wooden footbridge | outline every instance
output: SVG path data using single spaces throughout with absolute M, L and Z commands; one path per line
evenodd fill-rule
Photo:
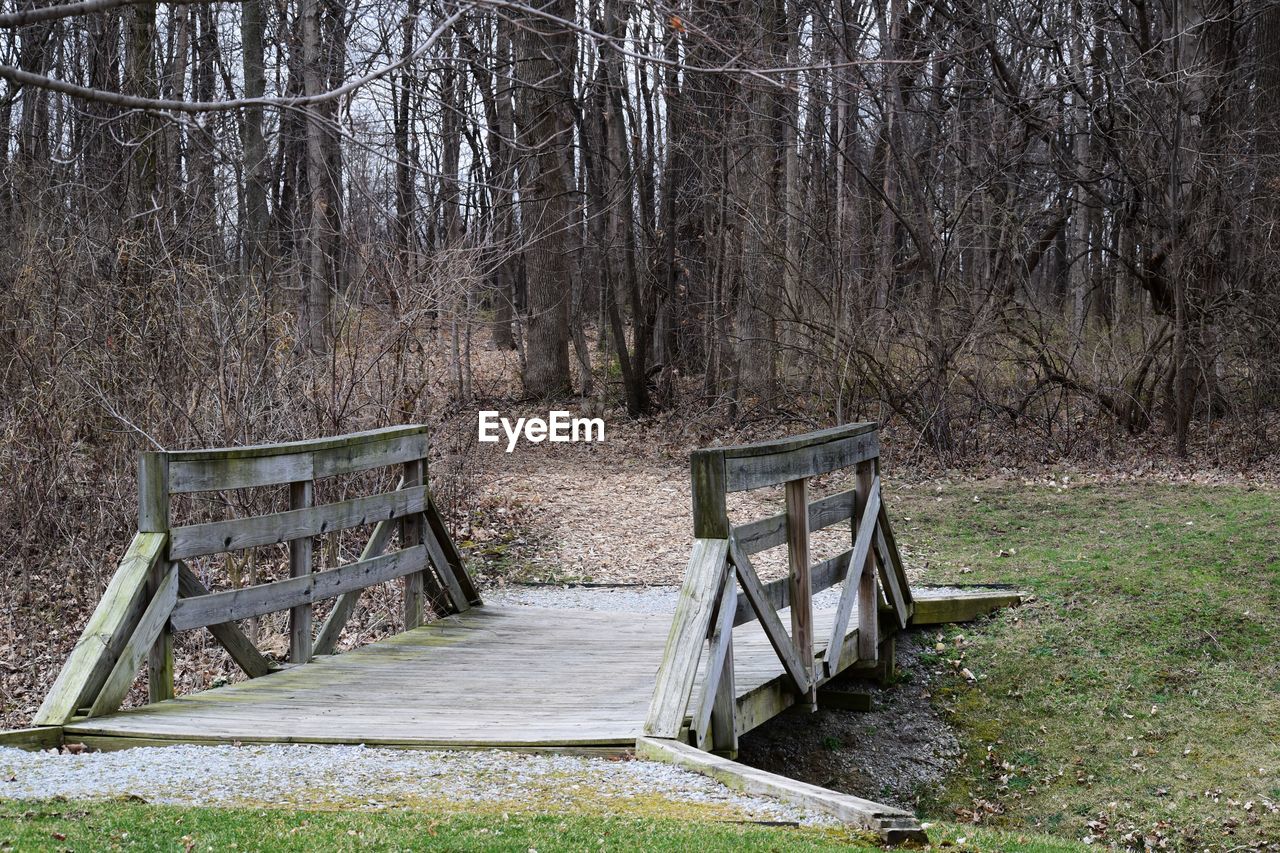
M 752 770 L 732 762 L 740 736 L 793 706 L 816 708 L 830 679 L 850 669 L 883 676 L 893 665 L 894 633 L 910 626 L 967 619 L 1017 601 L 1016 593 L 912 590 L 881 499 L 875 424 L 855 424 L 776 441 L 693 453 L 693 552 L 673 616 L 483 605 L 426 487 L 426 428 L 402 427 L 306 442 L 223 449 L 141 454 L 139 531 L 28 731 L 0 734 L 0 743 L 54 744 L 66 741 L 104 749 L 178 743 L 323 743 L 419 748 L 629 752 L 682 764 L 751 790 L 797 799 L 896 837 L 919 837 L 919 826 L 904 812 Z M 174 694 L 173 635 L 206 628 L 249 678 L 238 683 L 182 696 Z M 232 491 L 287 485 L 287 511 L 175 526 L 170 507 L 176 496 Z M 338 639 L 365 589 L 397 578 L 403 585 L 404 633 L 337 655 Z M 289 578 L 210 592 L 189 562 L 271 545 L 288 548 Z M 398 469 L 399 486 L 391 491 L 317 503 L 316 483 L 389 466 Z M 786 512 L 735 526 L 727 518 L 727 493 L 782 485 Z M 268 660 L 241 627 L 242 620 L 289 611 L 290 641 L 287 665 Z M 325 568 L 315 566 L 314 539 L 361 526 L 372 529 L 358 561 Z M 809 556 L 809 533 L 838 523 L 850 528 L 850 548 L 814 565 Z M 854 467 L 856 488 L 812 501 L 808 493 L 810 477 Z M 765 584 L 750 557 L 780 545 L 787 548 L 789 576 Z M 139 707 L 120 709 L 142 670 L 149 702 Z M 843 583 L 835 608 L 815 611 L 813 594 Z M 332 598 L 323 624 L 313 625 L 313 604 Z

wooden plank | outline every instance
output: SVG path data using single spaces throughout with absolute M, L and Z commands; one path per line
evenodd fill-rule
M 428 434 L 426 425 L 393 425 L 392 426 L 345 434 L 288 442 L 215 448 L 170 451 L 166 452 L 171 462 L 190 462 L 229 459 L 241 459 L 258 458 L 355 448 L 381 441 Z
M 757 575 L 748 558 L 737 547 L 731 538 L 729 544 L 729 553 L 742 588 L 756 612 L 757 617 L 769 641 L 798 693 L 807 694 L 811 685 L 810 672 L 801 661 L 791 639 L 786 633 L 776 612 L 769 603 Z
M 425 570 L 405 575 L 403 579 L 403 618 L 405 631 L 421 626 L 428 606 L 425 599 L 426 593 Z M 411 547 L 423 544 L 423 532 L 424 524 L 420 512 L 400 518 L 400 539 L 401 547 Z M 404 463 L 402 480 L 408 487 L 423 487 L 424 479 L 424 465 L 421 458 Z
M 165 533 L 141 532 L 135 535 L 118 568 L 62 669 L 34 718 L 36 726 L 60 725 L 70 720 L 77 711 L 97 695 L 110 672 L 121 650 L 131 637 L 147 601 L 145 593 L 151 567 L 162 557 L 167 540 Z
M 13 730 L 0 731 L 0 747 L 6 747 L 32 751 L 39 751 L 60 747 L 63 743 L 63 730 L 61 726 L 40 726 Z
M 877 660 L 879 648 L 879 616 L 878 612 L 880 599 L 876 576 L 874 555 L 870 546 L 861 560 L 855 559 L 850 568 L 850 577 L 858 576 L 858 590 L 857 601 L 858 609 L 859 657 L 864 660 Z M 858 464 L 856 476 L 856 489 L 862 504 L 869 507 L 872 500 L 877 504 L 874 514 L 859 521 L 859 528 L 865 524 L 869 529 L 869 547 L 874 541 L 874 529 L 878 524 L 881 501 L 880 484 L 874 461 L 866 461 Z
M 614 742 L 597 743 L 586 741 L 575 744 L 554 743 L 500 742 L 463 743 L 458 741 L 423 738 L 385 739 L 368 738 L 359 740 L 348 738 L 335 737 L 301 742 L 335 745 L 357 745 L 373 748 L 438 751 L 489 751 L 497 749 L 507 752 L 536 755 L 546 754 L 618 759 L 634 756 L 635 738 L 622 738 Z M 268 738 L 238 738 L 233 741 L 203 737 L 194 732 L 189 734 L 164 737 L 117 735 L 76 734 L 74 739 L 94 751 L 110 752 L 143 747 L 164 747 L 178 745 L 204 745 L 233 742 L 244 744 L 268 744 L 282 742 Z
M 719 677 L 715 682 L 714 700 L 712 705 L 710 722 L 711 730 L 711 750 L 732 758 L 737 756 L 739 746 L 736 717 L 737 704 L 732 629 L 731 624 L 726 631 L 724 663 Z
M 816 592 L 827 589 L 844 580 L 848 570 L 850 559 L 854 552 L 851 548 L 823 561 L 813 564 L 810 570 L 812 590 Z M 775 610 L 780 611 L 790 606 L 790 593 L 788 588 L 789 578 L 781 578 L 763 585 L 764 594 Z M 735 625 L 741 625 L 755 620 L 755 612 L 749 601 L 739 598 Z
M 874 432 L 879 424 L 872 422 L 860 422 L 842 425 L 815 431 L 742 445 L 731 445 L 718 449 L 728 458 L 745 458 L 771 455 L 809 448 L 835 441 Z
M 966 590 L 945 589 L 937 591 L 924 588 L 917 589 L 914 604 L 915 610 L 910 624 L 918 626 L 970 621 L 982 617 L 1002 608 L 1016 606 L 1021 603 L 1024 594 L 1016 590 L 996 588 L 977 588 Z
M 734 527 L 733 532 L 741 548 L 748 556 L 787 543 L 787 517 L 786 512 Z M 845 490 L 809 503 L 809 531 L 814 531 L 851 519 L 855 510 L 855 490 Z
M 472 605 L 479 605 L 483 602 L 472 580 L 445 524 L 442 516 L 432 498 L 428 494 L 428 505 L 425 513 L 428 527 L 443 551 L 447 563 L 451 566 L 466 601 Z
M 139 524 L 138 529 L 142 532 L 164 532 L 168 530 L 170 511 L 168 485 L 169 471 L 167 454 L 159 452 L 142 452 L 138 456 Z
M 312 624 L 313 620 L 312 603 L 309 599 L 295 603 L 291 608 L 289 617 L 290 633 L 289 662 L 294 663 L 307 663 L 312 659 L 313 651 Z M 294 579 L 309 579 L 312 573 L 313 541 L 311 536 L 305 535 L 289 541 L 289 554 L 290 576 Z M 290 508 L 295 511 L 312 508 L 314 503 L 314 485 L 311 479 L 290 483 Z
M 401 577 L 409 572 L 421 570 L 426 561 L 426 550 L 423 545 L 312 574 L 239 589 L 179 600 L 170 621 L 175 630 L 185 630 L 242 619 L 290 608 L 301 602 L 312 602 Z
M 316 637 L 313 649 L 313 655 L 329 655 L 334 653 L 343 629 L 356 607 L 363 589 L 356 589 L 342 594 L 338 597 Z M 385 519 L 378 523 L 361 553 L 358 561 L 365 561 L 381 555 L 397 526 L 397 522 L 392 519 Z
M 425 457 L 427 453 L 426 427 L 410 427 L 322 439 L 314 442 L 302 442 L 216 450 L 169 453 L 169 490 L 173 494 L 245 488 L 302 481 L 357 472 L 376 467 L 395 465 Z
M 899 628 L 907 628 L 913 608 L 909 602 L 910 588 L 900 573 L 894 568 L 887 543 L 883 533 L 884 523 L 883 504 L 882 511 L 876 526 L 874 545 L 882 586 L 897 619 Z
M 696 538 L 656 678 L 652 701 L 643 731 L 658 737 L 676 737 L 681 729 L 694 685 L 699 660 L 717 599 L 725 577 L 729 542 L 724 539 Z
M 174 663 L 172 635 L 163 629 L 163 621 L 160 629 L 155 633 L 151 646 L 146 653 L 148 681 L 148 701 L 154 703 L 174 697 Z M 150 571 L 147 590 L 153 605 L 174 575 L 174 566 L 172 562 L 160 560 L 155 563 Z M 142 630 L 141 623 L 134 636 Z M 142 622 L 148 617 L 144 614 Z M 173 597 L 176 602 L 176 590 Z M 172 601 L 168 607 L 172 610 Z
M 860 597 L 859 584 L 853 582 L 857 568 L 864 566 L 869 556 L 877 518 L 880 500 L 879 478 L 873 478 L 856 537 L 848 576 L 837 608 L 835 621 L 825 655 L 826 675 L 833 676 L 843 648 L 844 640 L 852 614 L 855 599 Z
M 733 619 L 737 605 L 736 583 L 726 571 L 722 584 L 722 592 L 718 601 L 708 648 L 707 664 L 703 673 L 703 689 L 701 699 L 689 725 L 696 744 L 701 749 L 706 749 L 715 710 L 719 705 L 723 715 L 726 695 L 728 700 L 727 720 L 721 717 L 720 726 L 716 731 L 716 740 L 722 743 L 718 748 L 736 749 L 736 732 L 733 728 L 733 670 L 732 641 Z M 730 742 L 726 748 L 723 744 L 726 740 Z
M 722 450 L 696 450 L 690 456 L 692 506 L 694 534 L 695 538 L 724 539 L 730 536 L 725 497 L 725 460 Z
M 396 491 L 356 498 L 325 505 L 300 508 L 278 513 L 174 528 L 170 532 L 169 559 L 180 559 L 285 542 L 399 518 L 424 511 L 427 503 L 427 491 L 424 485 L 415 485 Z
M 793 450 L 745 457 L 725 459 L 725 490 L 733 492 L 781 484 L 791 480 L 815 476 L 875 458 L 879 455 L 878 438 L 873 431 L 806 446 Z
M 713 778 L 731 789 L 753 795 L 774 797 L 807 809 L 827 814 L 847 823 L 875 832 L 885 841 L 891 843 L 927 843 L 927 837 L 918 820 L 909 812 L 805 783 L 744 765 L 722 757 L 712 755 L 675 740 L 641 737 L 636 742 L 636 757 L 666 763 Z
M 816 698 L 813 673 L 813 619 L 809 540 L 808 497 L 807 479 L 787 481 L 784 488 L 787 523 L 788 557 L 788 592 L 790 603 L 791 638 L 797 653 L 806 670 L 809 687 L 808 694 L 810 706 L 816 710 Z
M 234 622 L 212 624 L 207 626 L 214 638 L 228 653 L 249 678 L 256 678 L 275 672 L 275 667 L 256 647 L 252 642 Z M 208 590 L 185 563 L 177 562 L 179 598 L 191 598 L 210 594 Z
M 912 606 L 913 594 L 895 538 L 892 526 L 889 521 L 886 509 L 882 501 L 878 527 L 883 538 L 894 574 L 897 576 L 899 586 L 903 594 L 909 614 Z
M 149 602 L 132 635 L 123 648 L 102 688 L 91 705 L 88 716 L 95 717 L 116 710 L 126 696 L 144 660 L 155 644 L 156 639 L 164 630 L 170 614 L 177 600 L 178 581 L 176 567 L 165 562 L 166 573 L 155 594 Z
M 456 572 L 447 555 L 443 543 L 438 540 L 433 529 L 428 525 L 423 537 L 431 565 L 435 568 L 435 577 L 426 576 L 424 580 L 429 579 L 432 586 L 431 593 L 434 598 L 439 598 L 442 591 L 450 612 L 457 613 L 468 611 L 471 605 L 469 599 L 462 586 L 460 574 Z

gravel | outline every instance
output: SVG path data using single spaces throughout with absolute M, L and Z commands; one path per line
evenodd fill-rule
M 73 754 L 0 748 L 0 798 L 15 799 L 137 799 L 164 804 L 230 806 L 275 806 L 359 809 L 376 809 L 410 806 L 504 809 L 514 811 L 560 812 L 568 810 L 607 813 L 647 808 L 662 813 L 689 807 L 722 819 L 817 824 L 831 823 L 826 817 L 767 798 L 741 795 L 706 777 L 656 762 L 491 751 L 457 752 L 391 750 L 347 746 L 255 745 L 142 747 L 123 751 Z

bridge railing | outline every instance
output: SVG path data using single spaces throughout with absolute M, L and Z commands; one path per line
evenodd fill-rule
M 237 625 L 238 620 L 289 610 L 289 663 L 307 663 L 317 654 L 331 654 L 365 587 L 403 578 L 405 629 L 422 625 L 428 599 L 434 608 L 460 613 L 480 601 L 427 488 L 427 434 L 424 426 L 404 426 L 308 441 L 221 449 L 142 453 L 139 458 L 139 530 L 97 609 L 34 720 L 39 725 L 60 725 L 79 715 L 94 717 L 119 708 L 144 661 L 147 665 L 149 701 L 173 697 L 172 633 L 206 627 L 250 678 L 266 675 L 276 669 Z M 171 500 L 174 495 L 231 491 L 287 484 L 289 509 L 265 514 L 178 526 L 172 525 Z M 290 577 L 218 592 L 208 591 L 188 565 L 187 560 L 272 545 L 287 546 Z M 388 467 L 399 468 L 399 486 L 393 491 L 316 504 L 315 480 Z M 374 527 L 357 561 L 317 571 L 313 559 L 313 538 L 369 524 Z M 337 599 L 318 633 L 314 632 L 312 604 L 325 599 Z M 398 549 L 385 553 L 398 533 Z
M 733 669 L 733 627 L 757 619 L 781 663 L 796 700 L 814 704 L 818 687 L 856 661 L 875 662 L 879 647 L 879 611 L 882 601 L 905 628 L 914 607 L 898 550 L 880 498 L 878 434 L 874 423 L 861 423 L 761 443 L 695 451 L 691 459 L 695 543 L 658 677 L 645 732 L 652 737 L 678 738 L 685 732 L 695 747 L 734 752 L 739 731 Z M 786 512 L 740 525 L 730 524 L 726 498 L 729 493 L 782 485 Z M 829 639 L 820 655 L 816 652 L 813 595 L 846 580 Z M 851 527 L 852 547 L 815 565 L 810 559 L 810 533 L 846 521 Z M 763 584 L 750 555 L 784 544 L 788 547 L 788 577 Z M 810 501 L 809 478 L 847 468 L 855 468 L 855 488 Z M 706 653 L 702 693 L 696 708 L 689 709 L 704 649 Z M 790 608 L 790 633 L 783 625 L 780 610 Z M 856 637 L 848 631 L 856 610 Z

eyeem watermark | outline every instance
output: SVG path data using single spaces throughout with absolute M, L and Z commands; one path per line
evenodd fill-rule
M 506 452 L 511 453 L 521 438 L 531 443 L 554 442 L 605 441 L 605 425 L 603 419 L 574 417 L 567 411 L 550 411 L 547 419 L 537 418 L 518 418 L 513 425 L 509 418 L 501 417 L 498 411 L 483 410 L 478 413 L 478 440 L 483 443 L 497 443 L 501 440 L 500 429 L 507 439 Z

